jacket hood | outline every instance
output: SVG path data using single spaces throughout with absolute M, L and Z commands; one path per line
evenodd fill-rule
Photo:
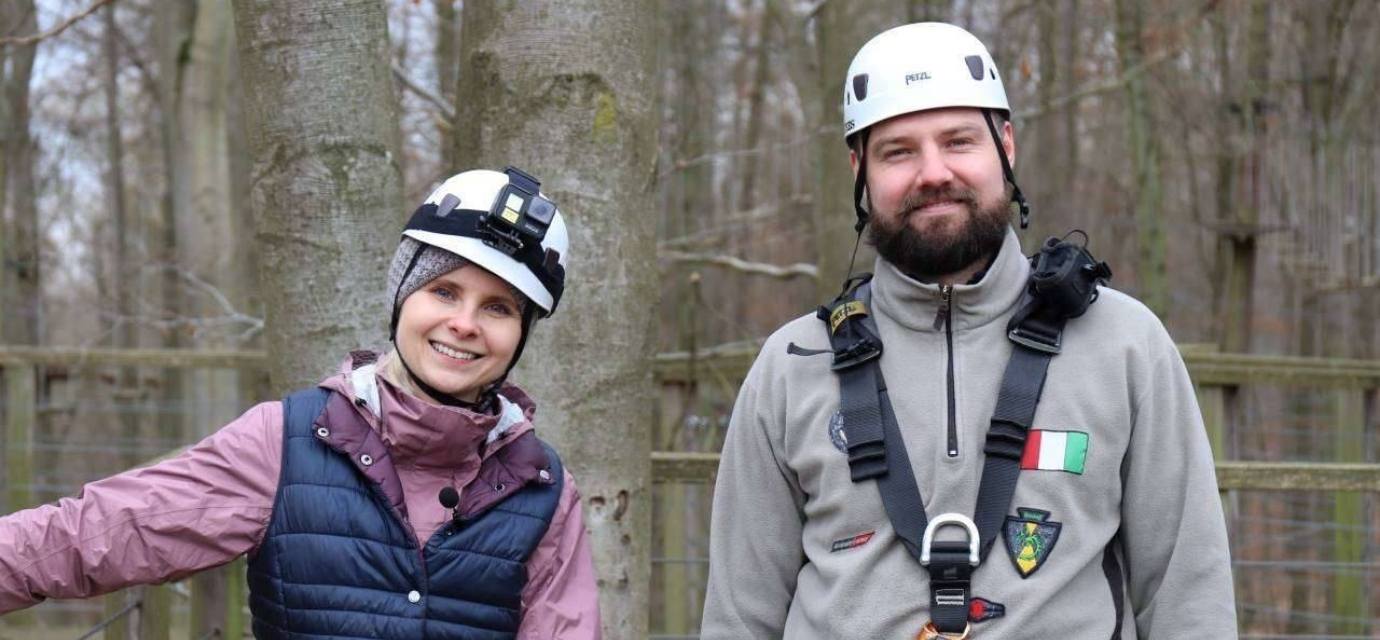
M 1008 227 L 1000 249 L 992 264 L 976 284 L 953 284 L 950 298 L 952 327 L 956 331 L 971 329 L 1004 317 L 1019 301 L 1030 270 L 1029 260 L 1023 254 L 1015 231 Z M 939 284 L 921 282 L 905 274 L 893 264 L 878 257 L 875 263 L 872 284 L 873 305 L 876 312 L 884 314 L 907 329 L 932 332 L 944 330 L 942 323 L 937 321 L 944 301 Z

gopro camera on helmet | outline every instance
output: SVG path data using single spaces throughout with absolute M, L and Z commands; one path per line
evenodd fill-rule
M 485 233 L 483 242 L 511 256 L 527 244 L 539 245 L 543 239 L 554 218 L 556 205 L 540 195 L 540 183 L 532 176 L 510 165 L 505 170 L 510 182 L 501 190 L 487 214 L 482 217 L 478 226 Z

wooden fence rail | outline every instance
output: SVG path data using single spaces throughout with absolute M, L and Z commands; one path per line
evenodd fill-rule
M 1217 462 L 1216 469 L 1220 491 L 1354 491 L 1380 493 L 1380 464 L 1247 462 Z M 713 481 L 719 462 L 719 453 L 657 451 L 652 453 L 652 471 L 655 483 L 707 483 Z
M 263 373 L 268 357 L 263 351 L 198 351 L 163 349 L 95 349 L 0 346 L 0 368 L 4 369 L 6 403 L 4 421 L 6 499 L 12 509 L 34 504 L 27 485 L 32 477 L 33 426 L 38 416 L 36 379 L 39 366 L 107 366 L 188 369 L 232 369 Z M 1219 450 L 1229 418 L 1228 395 L 1244 384 L 1271 384 L 1336 390 L 1339 433 L 1360 433 L 1366 425 L 1369 395 L 1380 389 L 1380 361 L 1218 353 L 1198 346 L 1186 345 L 1180 348 L 1200 396 L 1209 433 Z M 1358 461 L 1280 463 L 1219 460 L 1216 468 L 1221 491 L 1339 491 L 1337 517 L 1356 515 L 1356 492 L 1380 493 L 1380 465 Z M 719 346 L 694 353 L 663 353 L 653 359 L 654 374 L 662 385 L 681 385 L 692 381 L 720 386 L 731 392 L 746 373 L 761 345 L 751 342 Z M 216 580 L 192 579 L 187 590 L 195 612 L 226 611 L 225 637 L 240 637 L 245 629 L 242 560 L 232 570 L 220 572 Z M 712 483 L 719 461 L 719 453 L 670 451 L 652 453 L 652 480 L 660 485 Z M 107 612 L 119 613 L 137 601 L 143 629 L 167 628 L 172 594 L 166 586 L 146 589 L 133 601 L 126 593 L 107 595 Z M 1340 555 L 1361 557 L 1363 549 L 1339 537 Z M 1338 584 L 1342 595 L 1363 588 L 1359 584 Z M 124 637 L 113 627 L 106 630 L 106 638 Z M 1338 580 L 1361 581 L 1361 576 L 1340 576 Z

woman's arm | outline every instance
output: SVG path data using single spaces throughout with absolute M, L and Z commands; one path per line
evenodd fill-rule
M 271 515 L 280 470 L 282 445 L 282 404 L 275 402 L 258 405 L 222 429 L 173 458 L 85 485 L 78 496 L 0 518 L 0 614 L 27 607 L 49 598 L 86 598 L 138 584 L 160 583 L 218 566 L 258 547 Z
M 598 594 L 589 539 L 583 523 L 580 497 L 573 478 L 567 469 L 564 475 L 562 493 L 550 526 L 528 562 L 528 582 L 522 594 L 523 616 L 518 635 L 521 640 L 597 640 L 600 636 Z

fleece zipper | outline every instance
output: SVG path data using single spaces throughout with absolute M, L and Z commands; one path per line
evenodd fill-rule
M 946 453 L 951 458 L 959 456 L 956 417 L 955 381 L 954 368 L 953 337 L 951 317 L 952 299 L 953 290 L 951 285 L 941 285 L 941 304 L 933 326 L 938 331 L 941 327 L 945 330 L 947 349 L 947 443 Z

